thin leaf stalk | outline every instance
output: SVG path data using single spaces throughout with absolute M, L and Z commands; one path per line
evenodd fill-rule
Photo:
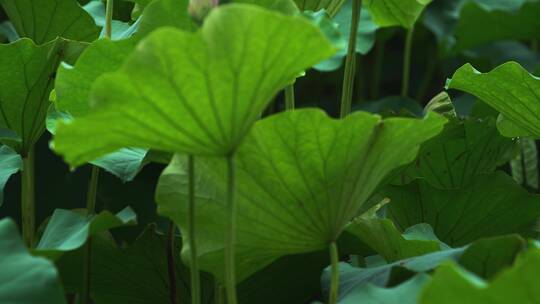
M 234 154 L 232 154 L 227 157 L 227 211 L 228 215 L 227 224 L 225 244 L 225 283 L 227 298 L 227 304 L 237 304 L 235 262 L 236 225 L 236 215 L 235 192 L 235 165 Z
M 376 100 L 379 98 L 380 94 L 381 79 L 382 73 L 382 68 L 385 50 L 385 43 L 382 39 L 376 42 L 375 51 L 375 60 L 373 74 L 373 78 L 371 84 L 371 99 Z
M 294 110 L 295 106 L 295 97 L 294 84 L 289 84 L 291 85 L 286 86 L 284 90 L 285 94 L 285 109 L 288 110 Z
M 414 25 L 411 29 L 407 30 L 404 49 L 403 66 L 402 84 L 401 93 L 401 97 L 408 97 L 409 92 L 410 80 L 411 54 L 412 56 L 412 44 L 414 36 Z
M 26 245 L 30 248 L 34 245 L 35 229 L 35 199 L 34 154 L 33 148 L 30 148 L 27 154 L 23 158 L 23 168 L 21 174 L 21 207 L 22 229 L 22 234 Z
M 344 77 L 340 110 L 340 117 L 342 118 L 351 113 L 352 98 L 354 87 L 354 81 L 356 69 L 356 41 L 361 10 L 362 0 L 353 0 L 350 34 L 349 33 L 348 48 L 345 65 L 344 73 Z
M 106 6 L 105 25 L 105 37 L 111 39 L 112 37 L 112 24 L 114 5 L 114 0 L 107 0 Z
M 337 304 L 338 299 L 339 287 L 339 259 L 338 250 L 336 242 L 332 242 L 329 247 L 331 264 L 331 282 L 329 295 L 329 299 L 328 304 Z
M 195 194 L 195 164 L 193 155 L 188 155 L 188 220 L 188 230 L 190 253 L 190 262 L 191 284 L 191 296 L 193 304 L 200 304 L 201 302 L 200 277 L 197 254 L 196 233 Z
M 90 303 L 91 275 L 92 249 L 92 240 L 89 236 L 84 248 L 83 283 L 83 292 L 80 298 L 80 303 L 85 304 Z M 87 196 L 87 200 L 86 213 L 87 217 L 91 217 L 95 212 L 96 209 L 97 193 L 100 169 L 96 166 L 92 166 Z
M 174 243 L 175 233 L 175 223 L 171 220 L 168 227 L 167 236 L 166 250 L 167 262 L 168 275 L 169 279 L 169 295 L 171 304 L 178 304 L 177 283 L 175 263 L 175 247 Z

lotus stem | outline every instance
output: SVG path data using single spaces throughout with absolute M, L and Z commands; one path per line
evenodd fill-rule
M 288 110 L 294 110 L 295 106 L 295 99 L 294 84 L 292 84 L 285 87 L 285 109 Z
M 339 258 L 337 244 L 334 242 L 332 242 L 329 247 L 330 252 L 331 266 L 331 283 L 329 295 L 329 299 L 328 304 L 337 304 L 338 299 L 339 287 Z
M 175 256 L 175 248 L 174 244 L 175 230 L 175 224 L 171 219 L 167 233 L 166 253 L 167 259 L 167 264 L 169 280 L 169 295 L 171 304 L 177 304 L 178 302 L 176 277 Z
M 350 34 L 348 41 L 349 41 L 344 73 L 344 77 L 341 102 L 340 117 L 342 118 L 350 114 L 351 110 L 352 98 L 354 87 L 354 82 L 356 67 L 356 40 L 360 18 L 362 1 L 360 0 L 353 0 Z
M 375 51 L 375 61 L 373 74 L 373 78 L 371 84 L 371 100 L 375 100 L 379 99 L 380 93 L 381 79 L 382 67 L 385 50 L 385 46 L 384 41 L 381 40 L 376 42 Z
M 92 240 L 90 236 L 89 236 L 85 245 L 84 250 L 83 290 L 79 303 L 83 304 L 90 303 L 91 274 L 92 245 Z M 96 166 L 92 166 L 91 175 L 88 188 L 86 213 L 87 217 L 91 216 L 95 213 L 97 197 L 97 193 L 99 177 L 99 168 Z
M 28 247 L 30 248 L 34 245 L 35 225 L 35 193 L 34 160 L 34 153 L 33 148 L 30 148 L 27 154 L 23 158 L 23 168 L 21 174 L 21 206 L 22 228 L 23 239 Z
M 410 74 L 411 59 L 412 49 L 412 45 L 414 33 L 414 26 L 407 31 L 405 43 L 403 63 L 403 71 L 402 80 L 401 97 L 408 97 L 409 92 Z
M 227 157 L 227 192 L 228 190 L 227 199 L 227 209 L 228 213 L 225 244 L 225 282 L 227 297 L 227 304 L 237 304 L 235 267 L 235 253 L 236 231 L 236 216 L 235 193 L 235 167 L 234 154 L 232 154 Z
M 195 167 L 193 155 L 189 155 L 188 158 L 188 198 L 188 229 L 190 252 L 190 262 L 191 284 L 191 296 L 193 304 L 199 304 L 201 300 L 200 282 L 200 278 L 197 254 L 196 242 L 195 203 Z
M 114 0 L 107 0 L 106 6 L 105 25 L 105 37 L 111 39 L 112 37 L 112 22 L 113 16 Z

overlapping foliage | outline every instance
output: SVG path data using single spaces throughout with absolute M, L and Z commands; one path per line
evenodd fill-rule
M 448 1 L 410 0 L 228 0 L 105 0 L 0 0 L 0 286 L 0 303 L 411 303 L 540 303 L 537 274 L 540 270 L 538 158 L 535 139 L 540 138 L 540 18 L 540 2 L 533 0 L 470 0 Z

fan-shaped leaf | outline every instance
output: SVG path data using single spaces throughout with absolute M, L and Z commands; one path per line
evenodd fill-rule
M 56 69 L 60 61 L 73 61 L 80 53 L 85 46 L 81 44 L 59 39 L 37 47 L 30 39 L 24 38 L 13 43 L 0 45 L 0 129 L 5 128 L 14 132 L 19 139 L 3 139 L 3 143 L 10 146 L 19 153 L 25 153 L 38 140 L 45 128 L 45 117 L 50 104 L 49 96 L 54 80 Z
M 439 116 L 430 116 L 423 120 L 396 118 L 382 120 L 379 116 L 357 112 L 343 120 L 332 120 L 319 110 L 302 110 L 282 113 L 258 122 L 237 153 L 237 246 L 239 278 L 242 278 L 282 255 L 315 251 L 326 248 L 329 243 L 336 240 L 347 224 L 358 212 L 368 208 L 366 202 L 372 192 L 391 170 L 413 160 L 421 143 L 437 134 L 441 129 L 446 120 Z M 203 269 L 214 272 L 221 278 L 222 251 L 226 210 L 225 161 L 217 158 L 199 159 L 196 172 L 200 172 L 197 194 L 198 200 L 197 222 L 202 223 L 198 229 L 198 249 Z M 187 217 L 185 201 L 187 177 L 183 165 L 183 157 L 177 156 L 161 177 L 157 192 L 158 212 L 175 220 L 181 227 L 185 227 Z
M 401 26 L 407 28 L 412 28 L 423 11 L 424 9 L 432 0 L 368 0 L 364 3 L 369 9 L 375 22 L 379 25 L 384 27 L 391 26 Z
M 123 147 L 151 147 L 159 150 L 207 155 L 226 155 L 234 151 L 271 98 L 300 72 L 332 54 L 332 47 L 319 30 L 301 17 L 289 17 L 249 5 L 226 5 L 211 12 L 201 31 L 194 34 L 168 29 L 156 31 L 143 41 L 138 48 L 118 72 L 101 77 L 95 84 L 93 97 L 98 105 L 94 112 L 69 124 L 58 126 L 55 147 L 73 165 L 78 165 Z
M 96 25 L 90 15 L 74 0 L 1 0 L 0 4 L 4 9 L 10 20 L 21 37 L 27 37 L 33 40 L 37 44 L 42 44 L 60 37 L 73 40 L 90 42 L 98 37 L 100 30 Z

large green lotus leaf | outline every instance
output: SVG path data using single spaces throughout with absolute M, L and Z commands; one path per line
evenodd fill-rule
M 135 39 L 130 39 L 118 41 L 113 41 L 109 39 L 100 39 L 90 44 L 77 60 L 74 66 L 64 63 L 58 68 L 57 75 L 55 82 L 55 89 L 56 95 L 55 106 L 60 111 L 67 112 L 75 117 L 81 116 L 87 114 L 90 109 L 89 101 L 91 86 L 98 77 L 106 73 L 115 71 L 120 68 L 126 57 L 134 48 L 136 44 Z
M 63 154 L 69 163 L 76 166 L 123 147 L 150 147 L 158 150 L 206 155 L 227 155 L 235 150 L 271 98 L 302 71 L 332 54 L 334 50 L 321 32 L 302 17 L 290 17 L 249 5 L 231 4 L 213 10 L 200 32 L 191 33 L 170 29 L 160 29 L 141 42 L 137 49 L 117 72 L 100 77 L 94 85 L 93 98 L 97 105 L 92 113 L 71 123 L 58 125 L 54 149 Z
M 446 304 L 455 303 L 472 304 L 481 303 L 490 304 L 517 303 L 532 304 L 540 302 L 540 290 L 538 287 L 538 269 L 540 269 L 540 249 L 535 248 L 526 252 L 517 259 L 513 267 L 502 272 L 489 282 L 484 281 L 473 274 L 453 264 L 447 264 L 440 267 L 436 270 L 431 282 L 427 285 L 422 293 L 420 303 L 425 304 Z
M 529 135 L 535 137 L 540 137 L 540 78 L 533 76 L 517 63 L 513 62 L 508 62 L 498 67 L 487 73 L 481 73 L 475 69 L 472 65 L 466 64 L 457 70 L 447 84 L 448 88 L 460 90 L 472 94 L 498 111 L 507 119 L 519 129 L 528 134 L 521 134 L 522 136 Z
M 458 51 L 470 48 L 491 42 L 502 40 L 528 40 L 540 38 L 540 6 L 540 2 L 534 1 L 530 2 L 525 2 L 521 8 L 517 11 L 505 10 L 491 10 L 481 5 L 474 2 L 467 3 L 463 8 L 458 22 L 454 30 L 456 42 L 454 49 Z
M 87 217 L 77 212 L 61 209 L 56 209 L 49 221 L 37 246 L 33 249 L 34 253 L 41 256 L 45 256 L 51 259 L 56 259 L 61 256 L 64 252 L 78 249 L 85 243 L 88 237 L 116 227 L 132 224 L 136 223 L 136 215 L 129 207 L 114 215 L 107 211 L 105 211 L 91 217 Z
M 492 118 L 481 119 L 469 119 L 464 121 L 454 120 L 447 124 L 441 134 L 428 142 L 423 146 L 415 163 L 408 167 L 401 177 L 406 182 L 419 177 L 423 178 L 434 187 L 444 189 L 455 189 L 467 185 L 478 174 L 493 172 L 498 166 L 511 159 L 517 150 L 515 142 L 500 135 Z
M 409 29 L 413 27 L 417 20 L 420 16 L 424 9 L 433 0 L 366 0 L 365 5 L 370 11 L 373 17 L 374 22 L 382 27 L 395 26 L 401 26 Z
M 58 274 L 53 264 L 49 261 L 43 258 L 32 256 L 27 250 L 19 235 L 18 229 L 13 221 L 9 219 L 0 220 L 0 270 L 0 280 L 2 283 L 0 286 L 0 303 L 30 303 L 59 304 L 66 303 L 61 285 L 59 281 Z
M 2 145 L 0 148 L 0 207 L 3 203 L 4 196 L 3 191 L 5 186 L 10 176 L 18 172 L 22 167 L 22 160 L 19 154 L 18 154 L 9 147 Z
M 378 254 L 382 256 L 387 262 L 392 262 L 440 250 L 440 246 L 438 241 L 426 238 L 418 238 L 417 234 L 415 238 L 411 239 L 405 234 L 404 236 L 395 226 L 391 220 L 385 219 L 365 219 L 359 218 L 347 226 L 346 231 L 350 233 L 359 239 Z
M 38 140 L 45 128 L 45 117 L 50 104 L 49 95 L 53 85 L 56 68 L 61 60 L 71 61 L 80 54 L 85 45 L 60 39 L 38 46 L 29 39 L 25 38 L 10 44 L 0 44 L 0 129 L 8 129 L 14 132 L 17 138 L 1 139 L 3 143 L 10 146 L 19 153 L 26 153 L 31 146 Z
M 348 222 L 360 211 L 368 208 L 366 201 L 377 186 L 390 171 L 414 159 L 421 143 L 440 132 L 446 120 L 438 115 L 431 115 L 422 120 L 399 118 L 383 120 L 378 116 L 358 111 L 343 120 L 333 120 L 320 110 L 307 109 L 282 113 L 258 122 L 238 151 L 236 157 L 237 177 L 237 255 L 239 280 L 281 256 L 325 249 L 331 241 L 337 239 Z M 198 158 L 196 171 L 200 173 L 197 192 L 198 200 L 197 222 L 202 223 L 198 229 L 197 239 L 202 269 L 215 273 L 221 279 L 223 246 L 226 212 L 226 197 L 225 160 L 218 158 Z M 187 218 L 186 189 L 187 177 L 182 156 L 177 156 L 161 177 L 157 192 L 158 212 L 171 218 L 181 227 L 185 227 Z M 188 249 L 185 245 L 184 252 L 187 259 Z
M 388 209 L 389 215 L 400 229 L 419 223 L 427 223 L 432 226 L 437 236 L 444 242 L 452 246 L 461 246 L 483 237 L 487 237 L 510 233 L 528 233 L 540 214 L 540 196 L 530 194 L 524 189 L 517 185 L 512 178 L 501 172 L 475 176 L 468 184 L 459 189 L 437 189 L 424 180 L 417 180 L 410 184 L 403 186 L 388 186 L 381 193 L 391 200 Z
M 344 4 L 347 0 L 294 0 L 299 9 L 303 11 L 318 11 L 324 9 L 327 11 L 330 16 L 336 15 L 340 9 Z
M 91 42 L 99 36 L 100 29 L 96 25 L 92 17 L 80 6 L 76 0 L 0 0 L 1 5 L 20 36 L 30 38 L 37 44 L 42 44 L 60 37 L 72 40 Z

